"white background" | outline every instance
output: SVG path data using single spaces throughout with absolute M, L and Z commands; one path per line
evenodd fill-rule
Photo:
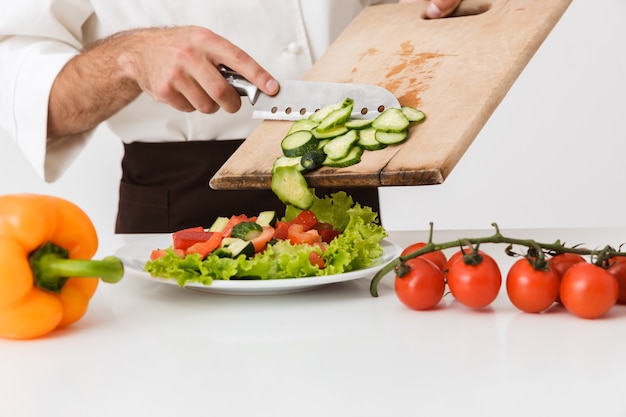
M 626 2 L 622 0 L 574 0 L 572 4 L 444 184 L 424 187 L 390 187 L 381 189 L 383 223 L 388 230 L 427 229 L 431 220 L 437 229 L 485 229 L 494 221 L 504 228 L 610 227 L 626 225 L 626 168 L 624 162 L 626 154 L 626 27 L 623 23 L 626 16 Z M 122 144 L 103 127 L 84 152 L 64 176 L 54 184 L 46 184 L 38 177 L 12 141 L 0 134 L 0 193 L 34 192 L 62 196 L 80 205 L 93 220 L 101 237 L 112 236 L 116 211 Z

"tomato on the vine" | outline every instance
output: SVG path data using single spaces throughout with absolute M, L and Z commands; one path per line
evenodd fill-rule
M 462 248 L 450 256 L 450 257 L 447 261 L 444 268 L 444 273 L 446 273 L 450 268 L 453 264 L 462 259 L 464 255 L 469 253 L 472 252 L 472 248 Z M 480 255 L 485 255 L 486 253 L 480 250 L 476 251 Z
M 480 261 L 474 265 L 468 264 L 461 258 L 450 265 L 446 275 L 448 284 L 450 291 L 457 301 L 466 306 L 477 309 L 485 307 L 492 303 L 496 298 L 501 287 L 502 279 L 500 270 L 496 262 L 488 255 L 484 253 L 479 253 Z
M 570 267 L 561 279 L 560 290 L 560 295 L 562 303 L 567 310 L 578 317 L 590 319 L 601 317 L 609 311 L 615 304 L 618 298 L 619 290 L 618 280 L 611 273 L 599 266 L 589 263 L 584 263 L 580 262 Z
M 402 276 L 396 275 L 395 280 L 395 291 L 398 298 L 403 304 L 412 309 L 417 310 L 427 310 L 436 306 L 443 297 L 445 289 L 445 283 L 443 273 L 435 264 L 426 259 L 419 257 L 406 260 L 405 265 L 410 270 Z
M 607 270 L 610 273 L 618 280 L 619 291 L 617 303 L 622 304 L 626 304 L 626 257 L 622 256 L 617 256 L 609 259 L 609 266 Z
M 579 254 L 569 253 L 560 253 L 550 258 L 548 268 L 555 271 L 561 278 L 567 270 L 573 265 L 580 262 L 586 262 L 585 258 Z
M 540 270 L 535 268 L 527 258 L 521 258 L 512 265 L 507 275 L 506 284 L 507 293 L 510 300 L 514 306 L 523 311 L 529 313 L 538 313 L 545 310 L 555 302 L 559 293 L 560 279 L 558 274 L 555 270 L 551 269 Z
M 439 269 L 443 271 L 447 262 L 447 258 L 445 254 L 441 251 L 436 251 L 432 252 L 429 252 L 419 256 L 421 258 L 427 259 L 436 265 Z M 405 256 L 409 254 L 417 251 L 427 245 L 425 242 L 417 242 L 406 247 L 402 252 L 400 256 Z

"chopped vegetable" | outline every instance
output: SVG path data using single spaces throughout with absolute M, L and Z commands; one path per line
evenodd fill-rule
M 296 169 L 289 167 L 277 167 L 272 176 L 271 187 L 273 191 L 281 201 L 288 205 L 292 205 L 301 209 L 307 209 L 313 204 L 314 196 L 313 192 L 308 187 L 308 185 L 302 173 Z
M 29 339 L 43 336 L 60 327 L 68 326 L 76 322 L 86 313 L 89 301 L 95 292 L 100 278 L 106 282 L 117 282 L 122 278 L 124 271 L 122 262 L 117 257 L 107 257 L 100 261 L 89 259 L 96 253 L 98 241 L 95 229 L 87 215 L 78 207 L 69 201 L 56 197 L 32 194 L 15 194 L 0 196 L 0 261 L 4 270 L 0 277 L 0 337 L 15 339 Z

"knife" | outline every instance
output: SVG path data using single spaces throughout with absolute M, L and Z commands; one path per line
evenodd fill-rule
M 388 108 L 400 108 L 400 104 L 393 94 L 384 88 L 375 85 L 291 80 L 280 81 L 280 91 L 274 96 L 269 96 L 260 91 L 257 87 L 238 73 L 224 66 L 220 66 L 220 71 L 229 84 L 242 96 L 247 96 L 253 107 L 253 119 L 282 120 L 298 120 L 308 117 L 317 110 L 329 105 L 342 102 L 347 98 L 353 98 L 354 104 L 352 118 L 373 119 L 384 110 Z

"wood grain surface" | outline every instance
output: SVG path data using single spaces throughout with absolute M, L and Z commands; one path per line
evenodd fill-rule
M 401 104 L 421 108 L 427 115 L 426 121 L 412 127 L 406 142 L 378 151 L 365 152 L 359 164 L 345 168 L 323 168 L 305 175 L 310 187 L 409 186 L 442 183 L 466 151 L 524 68 L 568 7 L 572 0 L 464 0 L 453 18 L 430 20 L 423 18 L 425 2 L 371 6 L 361 12 L 305 76 L 305 80 L 374 84 L 386 88 L 396 96 Z M 292 123 L 285 121 L 263 121 L 209 182 L 213 189 L 251 189 L 270 188 L 272 163 L 281 153 L 280 142 Z

